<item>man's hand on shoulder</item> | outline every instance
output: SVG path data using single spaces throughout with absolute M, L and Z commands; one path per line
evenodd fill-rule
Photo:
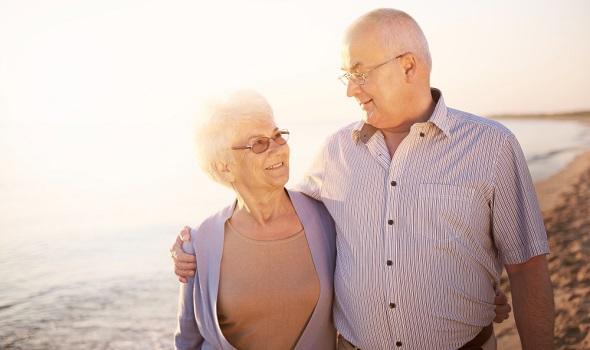
M 189 254 L 185 253 L 182 249 L 182 243 L 186 241 L 190 241 L 190 227 L 186 226 L 181 231 L 177 237 L 176 240 L 170 249 L 170 253 L 174 263 L 174 271 L 177 276 L 179 281 L 183 283 L 187 283 L 187 278 L 191 277 L 195 275 L 196 267 L 196 259 L 194 255 Z

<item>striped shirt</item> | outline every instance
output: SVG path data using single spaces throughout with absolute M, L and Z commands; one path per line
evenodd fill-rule
M 298 189 L 324 203 L 336 223 L 337 262 L 335 272 L 334 322 L 339 332 L 349 341 L 362 349 L 456 349 L 470 340 L 494 318 L 494 294 L 504 264 L 522 263 L 535 256 L 549 253 L 547 237 L 530 175 L 521 149 L 513 134 L 499 123 L 446 107 L 440 91 L 432 89 L 436 107 L 428 122 L 413 124 L 409 133 L 390 158 L 383 134 L 368 124 L 355 123 L 341 129 L 329 138 Z

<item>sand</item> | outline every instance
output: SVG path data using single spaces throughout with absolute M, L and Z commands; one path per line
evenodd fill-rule
M 548 234 L 551 252 L 549 256 L 549 266 L 554 292 L 556 308 L 555 349 L 590 349 L 590 180 L 590 151 L 578 156 L 561 171 L 550 178 L 536 184 L 536 189 Z M 495 324 L 495 331 L 498 338 L 498 349 L 521 349 L 520 342 L 516 330 L 513 315 L 501 325 Z M 509 285 L 505 275 L 502 280 L 502 288 L 509 296 Z

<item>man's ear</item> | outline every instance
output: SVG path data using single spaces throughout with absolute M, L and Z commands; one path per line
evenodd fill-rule
M 402 67 L 407 81 L 413 81 L 417 72 L 417 62 L 415 57 L 413 54 L 409 54 L 402 58 Z
M 220 161 L 216 161 L 215 164 L 216 171 L 223 180 L 224 181 L 228 183 L 232 183 L 235 181 L 235 177 L 233 172 L 232 170 L 232 166 L 228 163 Z

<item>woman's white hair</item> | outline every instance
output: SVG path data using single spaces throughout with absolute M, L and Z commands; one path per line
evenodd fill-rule
M 200 166 L 213 180 L 224 185 L 231 187 L 226 181 L 219 171 L 219 164 L 228 164 L 232 162 L 233 158 L 231 146 L 246 129 L 253 123 L 266 122 L 274 123 L 273 112 L 271 107 L 265 98 L 257 92 L 252 90 L 239 90 L 224 95 L 224 96 L 210 99 L 203 110 L 204 115 L 202 121 L 197 130 L 196 141 L 196 147 Z
M 386 8 L 382 8 L 368 12 L 356 20 L 350 28 L 353 30 L 357 27 L 366 24 L 376 25 L 381 32 L 385 47 L 392 51 L 391 54 L 399 54 L 407 52 L 413 52 L 426 66 L 429 73 L 432 68 L 432 62 L 428 43 L 422 30 L 416 21 L 411 16 L 404 12 L 396 9 Z

